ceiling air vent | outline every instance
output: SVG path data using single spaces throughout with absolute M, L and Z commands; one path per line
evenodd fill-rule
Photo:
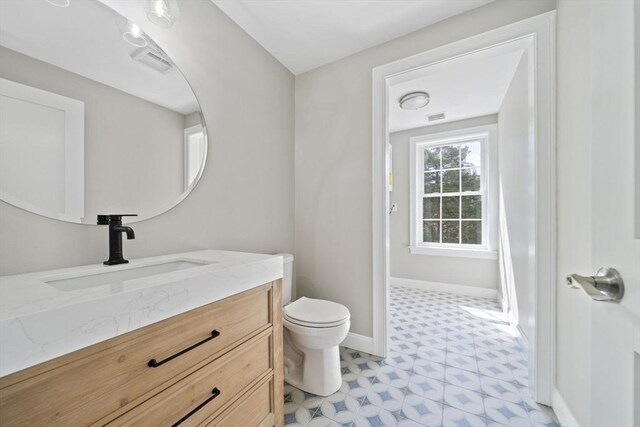
M 429 122 L 434 121 L 443 120 L 445 117 L 445 113 L 443 112 L 427 116 Z
M 173 68 L 173 64 L 166 54 L 160 50 L 154 48 L 150 46 L 145 46 L 135 51 L 131 54 L 131 58 L 161 73 L 166 73 Z

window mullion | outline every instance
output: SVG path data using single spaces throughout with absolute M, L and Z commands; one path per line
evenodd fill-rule
M 459 210 L 458 219 L 459 235 L 458 244 L 462 244 L 462 221 L 461 223 L 462 215 L 462 171 L 461 166 L 462 168 L 461 153 L 461 148 L 459 148 L 459 155 L 460 169 L 458 170 L 459 178 Z
M 439 173 L 440 177 L 440 187 L 439 208 L 440 212 L 439 213 L 439 243 L 442 244 L 443 224 L 443 211 L 442 213 L 443 205 L 443 180 L 444 176 L 443 175 L 442 152 L 442 146 L 439 152 L 439 163 L 440 169 Z

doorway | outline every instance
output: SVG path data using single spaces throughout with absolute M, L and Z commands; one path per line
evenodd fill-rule
M 525 225 L 530 241 L 526 242 L 526 267 L 524 275 L 520 274 L 519 281 L 529 283 L 531 312 L 526 315 L 527 327 L 530 390 L 534 401 L 550 406 L 555 376 L 555 162 L 555 12 L 542 15 L 373 69 L 373 286 L 374 354 L 387 357 L 390 348 L 388 318 L 391 284 L 390 226 L 392 159 L 397 153 L 390 149 L 390 101 L 395 102 L 395 89 L 426 75 L 449 69 L 454 64 L 471 64 L 481 58 L 519 54 L 524 59 L 530 103 L 528 107 L 531 117 L 526 150 L 528 165 L 525 184 L 532 191 L 522 196 L 528 203 Z M 508 190 L 487 184 L 477 188 L 478 194 L 442 194 L 444 184 L 440 182 L 440 190 L 426 195 L 441 198 L 438 202 L 407 203 L 412 215 L 409 245 L 412 251 L 443 249 L 431 244 L 476 245 L 486 253 L 495 252 L 502 254 L 499 262 L 504 263 L 502 244 L 483 231 L 498 215 L 490 216 L 491 204 L 502 199 L 497 195 Z M 433 170 L 433 174 L 451 172 L 459 176 L 472 167 L 444 165 L 440 151 L 447 145 L 459 155 L 489 133 L 474 129 L 465 134 L 451 135 L 443 132 L 430 139 L 421 134 L 409 146 L 414 152 L 413 158 L 438 153 L 438 167 Z M 472 195 L 481 200 L 484 189 L 495 194 L 473 219 L 462 216 L 462 197 Z M 420 222 L 413 218 L 419 210 L 437 205 L 441 216 L 434 217 L 418 232 Z M 444 195 L 458 197 L 457 217 L 442 218 Z M 498 292 L 507 307 L 514 307 L 514 290 L 504 286 Z M 487 141 L 481 155 L 485 156 L 490 150 L 491 143 Z M 510 310 L 511 321 L 517 321 L 518 314 Z M 501 268 L 501 275 L 510 274 L 509 269 Z M 446 249 L 456 250 L 461 248 L 447 245 Z M 425 197 L 424 190 L 414 198 Z M 498 202 L 494 210 L 503 209 Z M 465 238 L 463 228 L 467 230 Z

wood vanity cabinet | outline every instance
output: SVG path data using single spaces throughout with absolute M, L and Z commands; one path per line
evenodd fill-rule
M 283 426 L 283 378 L 281 280 L 278 280 L 108 340 L 13 374 L 0 378 L 0 426 L 6 426 L 170 426 Z

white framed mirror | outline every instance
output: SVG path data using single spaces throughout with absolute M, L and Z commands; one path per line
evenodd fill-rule
M 197 184 L 204 169 L 207 153 L 207 132 L 198 100 L 181 72 L 163 50 L 135 24 L 97 0 L 71 0 L 67 2 L 51 2 L 44 0 L 2 0 L 0 6 L 0 200 L 42 216 L 75 223 L 95 225 L 97 214 L 134 213 L 139 215 L 133 222 L 147 219 L 167 211 L 185 198 Z

